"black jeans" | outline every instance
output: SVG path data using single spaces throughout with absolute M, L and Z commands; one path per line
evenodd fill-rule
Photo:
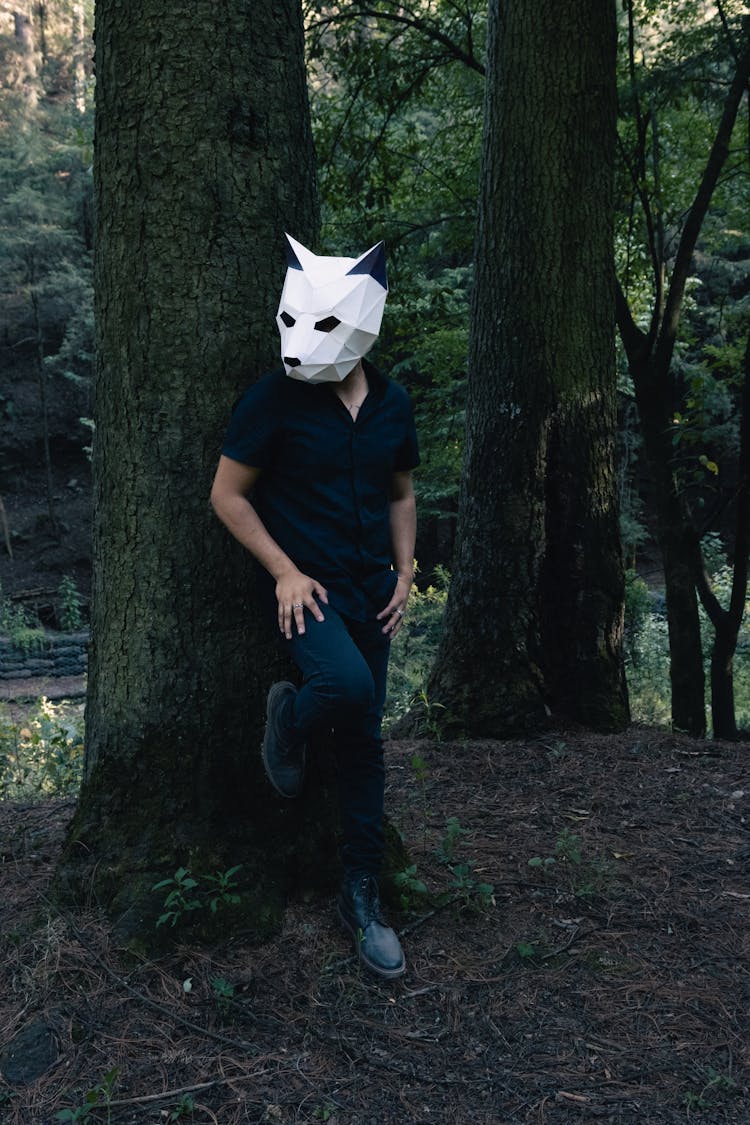
M 361 622 L 344 617 L 330 606 L 321 604 L 325 619 L 320 623 L 305 609 L 305 633 L 282 641 L 303 674 L 303 684 L 296 697 L 292 718 L 294 729 L 304 736 L 319 730 L 332 730 L 337 764 L 343 840 L 342 857 L 345 871 L 379 874 L 384 848 L 383 822 L 384 766 L 381 729 L 390 641 L 382 632 L 383 623 L 376 620 Z

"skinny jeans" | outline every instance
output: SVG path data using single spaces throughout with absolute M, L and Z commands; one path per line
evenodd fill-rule
M 281 641 L 303 675 L 303 683 L 295 698 L 291 719 L 294 733 L 306 738 L 318 731 L 332 731 L 337 770 L 342 833 L 342 861 L 347 874 L 363 872 L 378 875 L 381 866 L 384 848 L 383 816 L 384 796 L 384 762 L 381 730 L 390 644 L 390 638 L 382 633 L 382 623 L 374 619 L 364 622 L 353 620 L 339 613 L 329 605 L 320 604 L 325 620 L 319 623 L 305 608 L 305 633 Z

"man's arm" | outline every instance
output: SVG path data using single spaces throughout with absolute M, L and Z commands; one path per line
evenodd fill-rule
M 292 636 L 291 625 L 293 618 L 300 634 L 305 632 L 303 607 L 307 607 L 317 620 L 322 621 L 323 615 L 314 595 L 327 603 L 327 593 L 322 585 L 301 572 L 270 535 L 247 496 L 259 478 L 261 471 L 221 455 L 211 492 L 210 500 L 215 513 L 233 535 L 275 579 L 279 616 L 279 628 L 289 640 Z
M 413 567 L 416 536 L 416 503 L 411 470 L 392 473 L 390 496 L 390 525 L 392 548 L 395 567 L 398 573 L 398 580 L 392 598 L 383 611 L 377 615 L 379 619 L 385 619 L 384 632 L 393 637 L 400 631 L 414 574 Z

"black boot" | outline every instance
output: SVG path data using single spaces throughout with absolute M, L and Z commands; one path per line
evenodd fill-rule
M 278 682 L 270 688 L 267 699 L 267 721 L 262 748 L 262 757 L 267 776 L 276 791 L 285 798 L 296 798 L 304 786 L 307 752 L 306 742 L 291 733 L 290 715 L 297 689 L 290 682 Z
M 379 976 L 389 979 L 402 975 L 405 970 L 405 958 L 396 934 L 385 922 L 381 911 L 377 881 L 374 875 L 359 872 L 347 875 L 344 880 L 337 906 L 339 918 L 354 939 L 356 951 L 363 965 Z

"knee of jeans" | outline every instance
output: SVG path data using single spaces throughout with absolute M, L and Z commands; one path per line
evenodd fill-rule
M 338 709 L 343 708 L 352 713 L 364 713 L 371 707 L 374 701 L 374 684 L 372 676 L 368 668 L 360 668 L 354 667 L 341 671 L 329 686 L 330 698 L 333 705 Z

